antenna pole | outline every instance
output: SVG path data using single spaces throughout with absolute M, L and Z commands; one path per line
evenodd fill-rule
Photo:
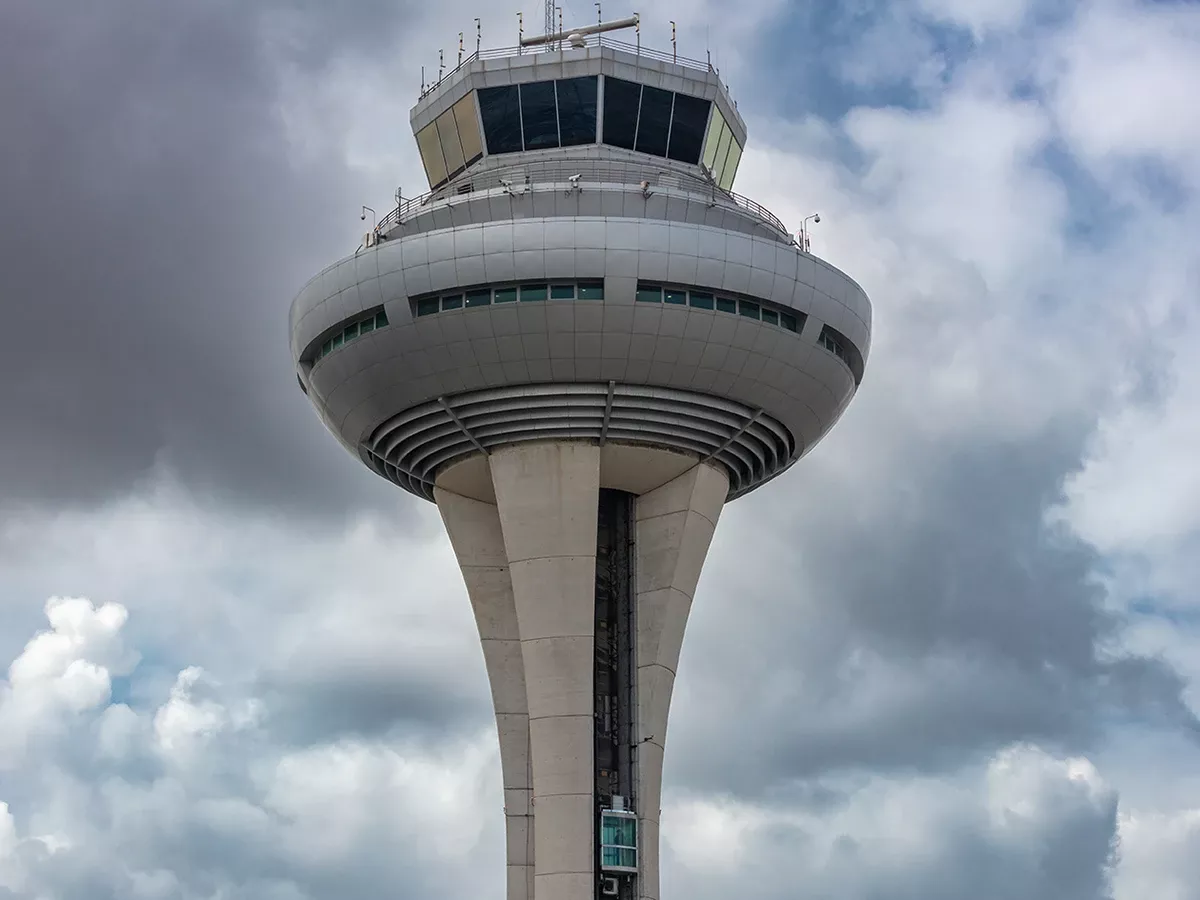
M 457 65 L 461 67 L 464 49 L 464 33 L 460 31 L 459 36 L 458 58 Z
M 554 0 L 545 0 L 544 16 L 545 20 L 545 29 L 544 34 L 549 35 L 554 34 L 554 21 L 555 5 Z
M 444 51 L 439 49 L 439 69 L 438 84 L 440 85 L 443 76 L 444 68 Z
M 518 46 L 518 53 L 523 52 L 523 36 L 524 32 L 523 23 L 523 12 L 517 12 L 518 22 L 519 37 Z
M 425 67 L 426 66 L 422 65 L 421 70 L 421 96 L 424 96 L 425 92 L 426 83 L 425 78 Z
M 564 20 L 563 7 L 561 6 L 556 7 L 558 14 L 558 31 L 561 36 L 564 30 Z M 562 49 L 562 37 L 557 42 L 557 47 L 560 51 Z
M 477 48 L 476 52 L 477 58 L 481 51 L 481 20 L 477 17 L 475 21 L 477 29 Z
M 670 20 L 672 36 L 673 58 L 673 63 L 677 63 L 677 54 L 676 31 L 676 21 Z
M 597 23 L 602 25 L 602 13 L 601 4 L 600 0 L 595 0 L 594 4 L 597 9 Z

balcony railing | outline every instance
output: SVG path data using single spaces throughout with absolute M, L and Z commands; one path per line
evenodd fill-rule
M 599 162 L 592 160 L 580 160 L 572 164 L 557 160 L 528 161 L 523 164 L 485 170 L 414 198 L 404 199 L 377 224 L 376 232 L 382 234 L 414 217 L 439 200 L 503 187 L 506 181 L 517 190 L 528 189 L 538 184 L 568 185 L 578 173 L 580 185 L 613 184 L 637 186 L 644 182 L 650 187 L 675 188 L 687 193 L 705 195 L 711 204 L 736 207 L 761 220 L 794 243 L 794 238 L 779 218 L 757 201 L 719 187 L 711 180 L 691 173 L 668 170 L 638 161 L 620 162 Z
M 420 95 L 422 99 L 435 91 L 461 69 L 480 59 L 497 59 L 515 56 L 557 53 L 577 49 L 565 40 L 554 44 L 492 49 L 475 51 L 466 56 L 450 70 L 440 74 L 437 80 L 428 84 L 423 84 Z M 602 34 L 584 36 L 584 47 L 605 47 L 625 52 L 656 61 L 668 62 L 688 68 L 717 73 L 710 61 L 695 60 L 675 53 L 656 50 L 612 38 Z

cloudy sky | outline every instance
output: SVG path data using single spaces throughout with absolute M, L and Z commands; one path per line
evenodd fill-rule
M 1166 0 L 738 0 L 658 0 L 641 4 L 644 42 L 665 47 L 674 17 L 684 55 L 712 51 L 751 129 L 737 189 L 766 203 L 791 226 L 820 210 L 812 248 L 861 281 L 876 305 L 873 353 L 860 394 L 837 429 L 790 475 L 726 509 L 694 609 L 672 717 L 664 801 L 663 896 L 760 900 L 1198 900 L 1200 889 L 1200 277 L 1200 6 Z M 406 117 L 422 79 L 481 15 L 486 46 L 512 45 L 516 11 L 487 0 L 257 0 L 6 0 L 0 4 L 0 297 L 6 325 L 0 380 L 0 897 L 9 900 L 310 900 L 503 897 L 502 793 L 484 669 L 464 591 L 435 509 L 375 479 L 327 436 L 294 383 L 286 332 L 287 305 L 308 276 L 359 243 L 361 203 L 385 211 L 397 186 L 416 194 L 422 177 Z M 568 18 L 591 21 L 593 4 L 567 0 Z M 605 0 L 608 19 L 634 10 Z

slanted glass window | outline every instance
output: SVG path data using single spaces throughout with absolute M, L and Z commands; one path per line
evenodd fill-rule
M 488 305 L 491 303 L 491 289 L 482 289 L 480 290 L 468 291 L 466 294 L 465 306 L 469 308 Z
M 378 328 L 386 327 L 389 323 L 385 311 L 382 309 L 375 315 L 375 327 Z
M 343 333 L 337 333 L 332 339 L 332 349 L 337 349 L 343 345 Z
M 507 287 L 505 288 L 496 288 L 494 295 L 494 302 L 497 304 L 517 301 L 517 288 L 513 287 Z
M 604 299 L 604 284 L 600 281 L 596 282 L 581 282 L 578 286 L 578 299 Z
M 331 352 L 333 346 L 332 339 L 331 339 L 324 342 L 321 349 L 321 356 L 326 355 Z
M 544 283 L 537 285 L 525 285 L 520 288 L 520 299 L 522 302 L 531 301 L 543 301 L 547 299 L 547 287 Z
M 683 290 L 666 289 L 664 293 L 664 299 L 667 304 L 686 305 L 687 301 L 687 293 Z
M 586 76 L 577 78 L 563 79 L 556 82 L 559 129 L 561 146 L 571 146 L 596 142 L 597 88 L 597 76 Z
M 761 312 L 761 317 L 763 322 L 777 326 L 779 317 L 777 312 L 764 308 Z
M 640 152 L 662 157 L 666 156 L 668 137 L 668 130 L 670 125 L 673 96 L 672 92 L 646 85 L 642 91 L 640 115 L 637 129 L 635 149 Z
M 675 95 L 670 134 L 670 141 L 667 156 L 671 159 L 691 164 L 699 163 L 704 138 L 709 116 L 710 101 L 702 98 L 681 94 Z
M 727 298 L 719 297 L 716 300 L 716 307 L 718 311 L 729 313 L 737 313 L 737 306 L 736 301 Z
M 442 311 L 452 310 L 461 308 L 463 303 L 463 296 L 459 294 L 444 296 L 442 299 Z
M 544 149 L 559 146 L 558 121 L 554 81 L 526 83 L 520 86 L 520 96 L 521 116 L 524 138 L 524 146 L 526 150 Z
M 520 95 L 516 84 L 498 87 L 482 88 L 477 91 L 488 151 L 492 154 L 518 152 L 523 149 L 522 139 Z
M 435 297 L 431 298 L 418 299 L 416 312 L 418 316 L 422 316 L 434 314 L 438 312 L 440 307 L 438 298 Z
M 712 310 L 714 307 L 714 298 L 712 294 L 694 291 L 690 293 L 690 305 L 697 308 Z
M 644 285 L 639 284 L 636 293 L 636 301 L 643 302 L 662 303 L 662 291 L 661 287 Z
M 552 285 L 550 289 L 550 299 L 574 299 L 575 295 L 575 287 L 572 283 L 565 285 Z
M 605 88 L 603 134 L 603 142 L 615 146 L 633 150 L 637 131 L 639 106 L 642 86 L 636 83 L 610 77 L 605 78 Z
M 759 319 L 760 311 L 759 304 L 744 300 L 740 300 L 738 312 L 744 316 L 755 319 Z
M 375 327 L 375 321 L 374 317 L 372 317 L 359 323 L 360 334 L 366 334 L 372 332 Z
M 451 111 L 455 120 L 467 165 L 469 166 L 482 156 L 482 143 L 480 139 L 479 128 L 475 113 L 474 99 L 469 92 L 453 106 Z
M 601 868 L 606 870 L 629 871 L 636 872 L 638 864 L 637 843 L 637 820 L 634 813 L 605 810 L 601 812 L 600 842 L 601 846 Z
M 794 315 L 786 313 L 780 313 L 780 323 L 783 328 L 793 332 L 798 332 L 798 324 L 797 319 Z

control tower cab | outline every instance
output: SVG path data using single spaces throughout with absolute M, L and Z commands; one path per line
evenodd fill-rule
M 849 276 L 806 251 L 768 209 L 732 191 L 747 139 L 746 124 L 711 66 L 614 40 L 607 35 L 636 19 L 523 41 L 519 49 L 477 52 L 423 93 L 410 115 L 430 191 L 399 203 L 352 254 L 324 269 L 303 288 L 290 310 L 291 347 L 300 385 L 332 434 L 372 472 L 439 506 L 475 612 L 495 705 L 504 780 L 509 900 L 658 898 L 658 823 L 667 716 L 687 614 L 722 505 L 772 480 L 803 456 L 836 423 L 862 380 L 870 344 L 871 305 Z

